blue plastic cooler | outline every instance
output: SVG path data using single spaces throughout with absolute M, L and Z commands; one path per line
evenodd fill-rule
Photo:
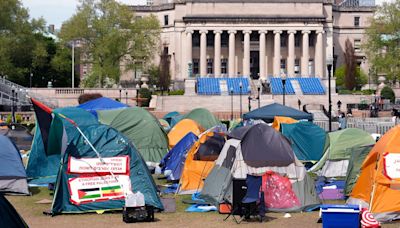
M 322 220 L 323 228 L 359 228 L 360 224 L 360 209 L 359 205 L 321 205 Z

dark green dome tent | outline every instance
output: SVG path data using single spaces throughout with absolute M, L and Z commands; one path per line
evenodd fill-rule
M 144 109 L 139 107 L 133 107 L 129 108 L 113 110 L 98 111 L 99 122 L 108 125 L 118 130 L 132 141 L 135 147 L 140 153 L 149 166 L 153 166 L 159 163 L 164 156 L 168 151 L 168 138 L 162 127 L 156 118 L 150 113 Z
M 221 124 L 221 123 L 211 112 L 206 109 L 202 108 L 197 108 L 195 109 L 183 116 L 183 119 L 190 119 L 195 121 L 199 124 L 205 129 L 209 129 L 213 127 Z
M 145 204 L 163 210 L 163 206 L 157 193 L 156 186 L 148 169 L 144 161 L 129 139 L 116 130 L 106 125 L 94 124 L 95 125 L 85 126 L 80 129 L 99 154 L 104 162 L 101 161 L 96 153 L 82 135 L 78 134 L 74 136 L 64 154 L 57 178 L 52 207 L 51 211 L 53 215 L 64 213 L 79 213 L 121 209 L 125 205 L 124 196 L 128 191 L 136 192 L 140 191 L 144 196 Z M 107 170 L 113 169 L 113 174 Z M 101 172 L 98 170 L 106 170 Z

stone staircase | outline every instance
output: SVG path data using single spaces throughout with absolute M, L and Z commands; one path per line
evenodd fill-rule
M 299 82 L 296 80 L 290 80 L 290 84 L 291 83 L 296 95 L 303 95 L 303 93 L 300 86 Z

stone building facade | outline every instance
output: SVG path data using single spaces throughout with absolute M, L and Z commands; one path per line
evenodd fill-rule
M 173 82 L 181 82 L 188 78 L 199 76 L 218 77 L 229 77 L 248 76 L 254 79 L 267 79 L 271 76 L 276 77 L 319 77 L 323 80 L 327 78 L 327 63 L 333 62 L 334 68 L 344 63 L 345 39 L 350 39 L 355 47 L 360 65 L 364 71 L 368 72 L 368 63 L 361 49 L 361 45 L 365 38 L 364 34 L 375 8 L 375 0 L 346 0 L 342 1 L 322 0 L 172 0 L 150 0 L 146 6 L 131 6 L 137 17 L 154 14 L 159 20 L 162 28 L 160 46 L 160 52 L 167 52 L 170 57 L 171 66 L 170 70 Z M 159 53 L 154 58 L 155 65 L 159 60 Z

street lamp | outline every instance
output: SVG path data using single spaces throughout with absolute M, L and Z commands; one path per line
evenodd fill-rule
M 340 114 L 340 110 L 342 102 L 340 100 L 337 102 L 338 111 Z
M 328 106 L 329 128 L 329 132 L 333 131 L 332 130 L 332 109 L 331 92 L 331 73 L 333 62 L 333 60 L 331 56 L 329 57 L 328 57 L 327 61 L 328 79 Z
M 72 70 L 72 74 L 71 78 L 72 82 L 71 84 L 73 90 L 74 88 L 74 77 L 75 65 L 74 58 L 75 60 L 74 56 L 75 57 L 74 51 L 75 47 L 75 42 L 73 39 L 71 46 L 72 44 L 72 52 L 71 56 L 72 64 L 71 72 Z
M 139 103 L 138 104 L 139 101 L 139 95 L 140 85 L 138 84 L 136 84 L 136 106 L 140 106 L 138 105 Z
M 233 120 L 233 87 L 230 88 L 231 102 L 231 120 Z
M 239 93 L 240 97 L 240 118 L 242 118 L 242 90 L 243 86 L 242 82 L 240 82 L 239 87 L 240 95 Z
M 285 90 L 286 78 L 282 78 L 283 92 L 283 104 L 285 107 L 285 95 L 286 91 Z
M 121 96 L 122 91 L 122 87 L 120 85 L 119 88 L 119 102 L 123 101 L 122 100 L 122 94 Z
M 257 100 L 258 98 L 258 108 L 260 108 L 260 97 L 261 99 L 260 94 L 261 88 L 260 85 L 257 89 L 258 93 Z
M 129 90 L 125 89 L 126 101 L 126 105 L 128 105 L 128 91 Z
M 301 101 L 302 100 L 298 99 L 298 107 L 300 111 L 301 109 Z
M 33 73 L 31 71 L 30 76 L 30 88 L 32 88 L 32 83 Z
M 248 107 L 249 113 L 251 110 L 251 102 L 252 98 L 251 97 L 251 93 L 249 93 L 248 100 Z M 249 84 L 248 89 L 248 91 L 251 91 L 251 88 Z
M 11 109 L 12 113 L 12 123 L 15 123 L 16 122 L 15 117 L 15 106 L 14 101 L 15 103 L 14 99 L 15 93 L 14 85 L 11 91 L 12 93 L 12 100 L 11 98 L 12 104 L 10 105 L 12 105 Z

